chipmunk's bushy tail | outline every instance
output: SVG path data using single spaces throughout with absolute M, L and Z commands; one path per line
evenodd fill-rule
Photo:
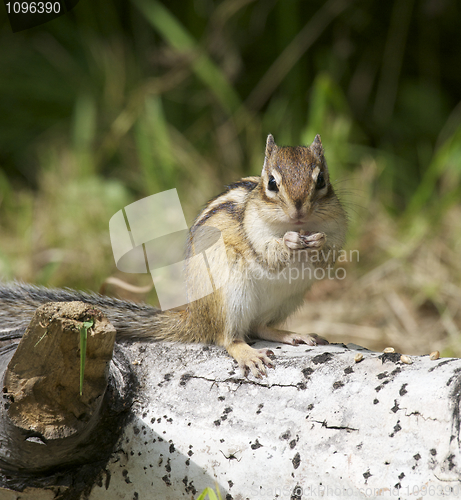
M 167 340 L 187 342 L 194 342 L 194 334 L 188 326 L 187 311 L 162 311 L 151 306 L 117 299 L 92 293 L 79 292 L 69 289 L 51 289 L 14 282 L 10 284 L 0 283 L 0 340 L 12 339 L 21 337 L 31 320 L 36 309 L 43 304 L 49 302 L 58 302 L 81 301 L 93 305 L 104 313 L 117 330 L 117 339 L 150 340 Z

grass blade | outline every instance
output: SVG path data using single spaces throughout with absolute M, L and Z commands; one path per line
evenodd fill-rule
M 197 56 L 193 59 L 192 66 L 193 70 L 199 79 L 208 86 L 225 110 L 230 114 L 236 111 L 241 105 L 241 101 L 237 93 L 229 82 L 227 78 L 220 69 L 203 51 L 197 42 L 171 13 L 159 1 L 145 0 L 133 0 L 133 2 L 140 10 L 149 22 L 171 46 L 179 52 L 194 54 Z
M 221 500 L 221 496 L 218 489 L 218 497 L 212 488 L 208 487 L 200 494 L 200 496 L 196 499 L 199 500 L 205 500 L 208 495 L 209 500 Z
M 94 323 L 94 321 L 92 318 L 89 322 L 84 322 L 80 329 L 80 396 L 82 396 L 83 390 L 84 373 L 86 357 L 87 337 L 88 330 L 92 327 Z

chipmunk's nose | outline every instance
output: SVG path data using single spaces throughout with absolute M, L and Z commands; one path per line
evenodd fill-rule
M 290 218 L 297 221 L 303 219 L 305 216 L 305 211 L 304 211 L 302 206 L 302 202 L 299 204 L 295 203 L 294 209 L 293 207 L 289 212 L 289 214 Z

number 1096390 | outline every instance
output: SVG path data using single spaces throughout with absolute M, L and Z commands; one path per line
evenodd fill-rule
M 53 13 L 57 14 L 60 13 L 61 7 L 60 2 L 9 2 L 5 4 L 7 9 L 8 14 L 13 13 L 17 14 L 21 13 L 42 14 L 46 13 L 47 14 Z

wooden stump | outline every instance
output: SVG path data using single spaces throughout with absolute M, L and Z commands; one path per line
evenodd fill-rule
M 126 412 L 125 402 L 121 401 L 125 394 L 126 383 L 121 376 L 120 364 L 111 363 L 116 331 L 99 310 L 83 302 L 49 303 L 39 307 L 15 351 L 13 346 L 6 346 L 0 354 L 3 395 L 0 407 L 0 466 L 4 473 L 0 480 L 0 485 L 7 486 L 18 491 L 38 483 L 47 487 L 54 486 L 60 491 L 67 491 L 69 486 L 85 468 L 87 481 L 94 476 L 87 464 L 95 463 L 99 474 L 100 462 L 108 459 L 122 426 L 117 417 Z M 87 344 L 82 396 L 80 394 L 80 328 L 85 320 L 94 323 L 87 333 Z

